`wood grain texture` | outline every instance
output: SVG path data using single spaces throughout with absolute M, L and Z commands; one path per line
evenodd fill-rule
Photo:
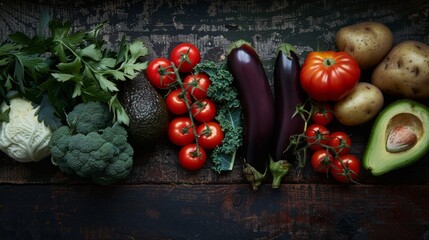
M 337 184 L 307 168 L 299 179 L 293 170 L 284 180 L 280 190 L 271 190 L 269 178 L 259 191 L 253 192 L 241 173 L 242 164 L 238 161 L 231 172 L 220 175 L 211 170 L 210 162 L 199 172 L 191 173 L 179 168 L 176 156 L 178 149 L 166 142 L 151 151 L 136 156 L 133 170 L 124 181 L 109 187 L 103 187 L 92 184 L 87 180 L 65 175 L 47 159 L 38 163 L 17 163 L 0 152 L 0 239 L 384 239 L 429 239 L 429 155 L 410 166 L 376 178 L 364 170 L 360 180 L 361 184 L 349 186 Z M 226 49 L 231 42 L 242 38 L 252 43 L 262 60 L 267 73 L 271 80 L 276 48 L 280 43 L 287 42 L 295 46 L 303 60 L 308 52 L 315 50 L 335 49 L 335 33 L 341 26 L 371 20 L 385 23 L 394 33 L 396 43 L 409 39 L 417 40 L 429 44 L 429 2 L 425 0 L 402 1 L 398 0 L 314 1 L 277 1 L 273 0 L 259 1 L 198 1 L 194 0 L 158 1 L 120 0 L 116 1 L 86 0 L 25 0 L 21 1 L 0 1 L 0 41 L 6 40 L 9 34 L 19 31 L 32 35 L 36 35 L 39 16 L 43 10 L 48 10 L 54 17 L 72 21 L 74 29 L 89 28 L 107 20 L 102 37 L 111 47 L 116 47 L 124 34 L 129 40 L 141 39 L 149 49 L 148 60 L 160 56 L 166 56 L 177 43 L 184 41 L 194 42 L 201 50 L 203 59 L 217 61 L 224 58 Z M 360 156 L 365 148 L 371 124 L 348 128 L 354 142 L 352 152 Z M 363 81 L 368 80 L 369 72 L 363 72 Z M 342 126 L 334 125 L 331 130 L 343 130 Z
M 429 195 L 428 186 L 415 186 L 413 191 L 409 191 L 409 186 L 399 185 L 392 187 L 364 185 L 342 186 L 296 184 L 282 186 L 278 191 L 274 191 L 268 186 L 264 186 L 255 194 L 248 185 L 202 185 L 198 186 L 180 185 L 165 185 L 159 186 L 147 185 L 112 187 L 72 186 L 0 186 L 0 204 L 2 215 L 9 218 L 0 218 L 0 238 L 5 239 L 189 239 L 375 239 L 426 239 L 429 228 L 427 201 Z

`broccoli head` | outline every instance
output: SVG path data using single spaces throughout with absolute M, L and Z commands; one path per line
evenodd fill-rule
M 87 134 L 104 128 L 112 124 L 113 116 L 107 104 L 99 102 L 89 102 L 76 105 L 72 111 L 67 115 L 67 121 L 70 126 L 78 133 Z
M 109 126 L 105 126 L 95 129 L 94 128 L 95 124 L 91 125 L 90 118 L 85 117 L 85 112 L 78 108 L 80 114 L 76 115 L 72 112 L 67 116 L 84 116 L 73 118 L 76 120 L 69 126 L 63 126 L 53 132 L 50 143 L 52 162 L 59 167 L 61 171 L 71 174 L 75 174 L 81 177 L 87 178 L 91 178 L 93 182 L 104 185 L 111 184 L 116 182 L 126 177 L 132 168 L 134 151 L 127 139 L 127 131 L 121 126 L 117 125 Z M 76 130 L 77 126 L 85 126 L 86 131 L 91 128 L 94 130 L 89 132 Z M 94 105 L 83 109 L 91 109 L 91 111 L 100 113 L 100 109 L 95 108 Z M 94 122 L 101 125 L 99 119 L 94 119 Z M 81 125 L 81 121 L 87 121 Z M 102 107 L 102 104 L 97 105 Z

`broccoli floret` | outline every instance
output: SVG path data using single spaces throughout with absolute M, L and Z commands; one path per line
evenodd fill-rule
M 68 173 L 72 173 L 72 170 L 67 167 L 67 166 L 62 163 L 64 162 L 55 162 L 55 159 L 61 159 L 64 157 L 68 150 L 68 146 L 69 140 L 72 135 L 71 136 L 70 128 L 67 126 L 62 126 L 52 133 L 49 145 L 51 153 L 51 156 L 56 156 L 52 160 L 54 164 L 59 166 L 63 171 Z
M 78 133 L 86 134 L 103 129 L 112 124 L 113 116 L 109 109 L 108 105 L 100 102 L 89 102 L 87 103 L 83 103 L 76 105 L 72 111 L 67 115 L 67 120 L 70 126 Z
M 127 140 L 127 131 L 123 127 L 118 125 L 110 126 L 106 124 L 102 127 L 95 129 L 93 127 L 102 122 L 97 119 L 93 120 L 97 123 L 90 122 L 92 118 L 82 117 L 76 117 L 72 126 L 64 126 L 53 132 L 50 143 L 52 162 L 59 167 L 61 171 L 71 174 L 75 174 L 81 177 L 87 178 L 91 178 L 93 182 L 104 185 L 111 184 L 116 182 L 126 177 L 132 168 L 134 151 L 132 147 Z M 67 116 L 85 116 L 85 112 L 81 109 L 91 109 L 92 112 L 100 113 L 100 109 L 94 108 L 93 103 L 92 106 L 87 108 L 81 106 L 78 109 L 79 113 L 78 115 L 73 111 Z M 85 126 L 86 131 L 90 128 L 94 129 L 86 134 L 76 130 L 77 126 Z M 80 121 L 87 121 L 81 125 Z M 102 107 L 102 104 L 97 105 Z

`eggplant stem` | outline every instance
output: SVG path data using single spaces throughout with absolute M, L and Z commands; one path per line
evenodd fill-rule
M 239 40 L 238 40 L 229 45 L 227 51 L 227 55 L 229 55 L 231 51 L 242 46 L 242 45 L 246 45 L 245 44 L 250 46 L 252 45 L 248 42 L 242 39 L 241 39 Z
M 280 45 L 277 49 L 277 54 L 281 51 L 288 59 L 292 59 L 291 51 L 292 52 L 294 52 L 298 57 L 297 52 L 294 46 L 288 43 L 284 43 Z
M 272 188 L 275 189 L 279 188 L 283 177 L 287 174 L 292 166 L 292 165 L 285 160 L 274 161 L 271 157 L 270 159 L 270 163 L 269 167 L 273 178 L 272 184 Z
M 253 190 L 256 191 L 262 183 L 262 182 L 265 178 L 267 173 L 267 168 L 266 168 L 264 173 L 263 174 L 256 170 L 254 167 L 247 163 L 245 163 L 243 168 L 243 172 L 245 176 L 247 181 L 251 183 Z

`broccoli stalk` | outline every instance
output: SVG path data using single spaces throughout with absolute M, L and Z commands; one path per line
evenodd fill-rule
M 121 126 L 112 124 L 113 117 L 106 104 L 98 102 L 90 102 L 77 105 L 67 116 L 68 125 L 63 126 L 53 132 L 50 142 L 51 154 L 52 163 L 59 167 L 61 171 L 69 174 L 73 174 L 85 178 L 91 178 L 93 182 L 103 185 L 113 184 L 126 177 L 132 168 L 134 151 L 130 144 L 127 141 L 127 131 Z

